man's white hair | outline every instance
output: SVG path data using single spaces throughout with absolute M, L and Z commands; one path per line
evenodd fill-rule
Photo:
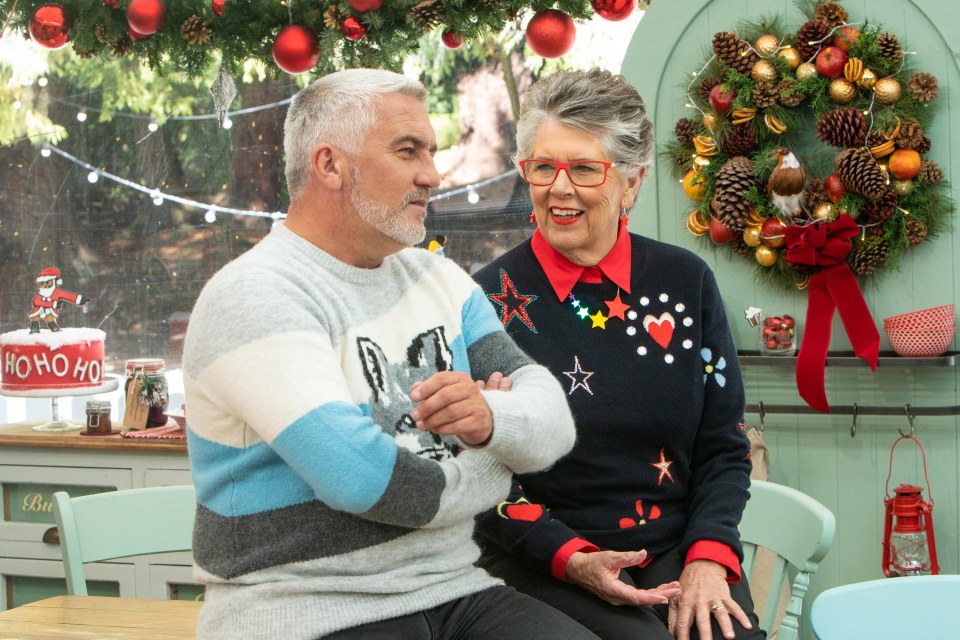
M 427 92 L 419 82 L 389 71 L 373 69 L 350 69 L 329 74 L 315 81 L 295 95 L 287 113 L 284 125 L 284 149 L 286 161 L 285 171 L 288 189 L 292 199 L 298 198 L 309 179 L 312 152 L 319 143 L 326 143 L 351 154 L 358 151 L 374 123 L 375 107 L 385 94 L 397 93 L 415 98 L 422 102 L 426 102 Z

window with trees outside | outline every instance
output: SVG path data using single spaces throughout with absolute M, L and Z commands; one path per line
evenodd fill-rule
M 218 63 L 189 73 L 159 73 L 132 55 L 102 55 L 85 59 L 71 47 L 54 50 L 41 48 L 22 31 L 5 25 L 0 41 L 0 279 L 0 332 L 26 328 L 40 270 L 53 265 L 62 272 L 63 288 L 92 299 L 86 306 L 64 305 L 60 325 L 97 327 L 107 332 L 105 372 L 123 377 L 126 359 L 149 357 L 165 359 L 173 409 L 183 401 L 180 362 L 189 314 L 203 285 L 219 269 L 257 243 L 284 214 L 288 201 L 283 175 L 282 130 L 289 98 L 317 74 L 289 75 L 252 59 L 230 76 L 237 93 L 226 102 Z M 641 12 L 627 22 L 602 21 L 595 36 L 589 21 L 578 25 L 578 41 L 569 55 L 547 61 L 526 48 L 521 25 L 449 49 L 438 31 L 428 32 L 402 67 L 404 73 L 421 80 L 430 91 L 429 108 L 441 150 L 435 159 L 444 181 L 431 200 L 424 246 L 440 238 L 446 254 L 470 273 L 532 234 L 530 195 L 512 164 L 514 120 L 525 90 L 540 76 L 564 66 L 602 66 L 616 71 Z M 50 402 L 0 397 L 0 424 L 21 421 Z M 65 417 L 83 418 L 82 401 L 64 407 Z M 243 313 L 243 292 L 237 296 L 237 313 Z M 619 46 L 610 47 L 611 32 Z

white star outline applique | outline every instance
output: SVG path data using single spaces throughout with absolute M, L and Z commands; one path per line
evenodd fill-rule
M 726 361 L 723 356 L 719 356 L 715 364 L 713 361 L 713 355 L 711 349 L 704 347 L 700 353 L 704 363 L 704 372 L 703 379 L 705 386 L 708 378 L 712 375 L 720 388 L 725 387 L 726 380 L 725 376 L 722 372 L 726 366 Z
M 639 306 L 647 311 L 642 314 L 631 308 L 627 313 L 628 326 L 626 328 L 627 335 L 641 337 L 645 334 L 664 350 L 663 360 L 668 364 L 672 364 L 676 358 L 670 347 L 675 344 L 674 338 L 678 330 L 689 329 L 695 321 L 690 315 L 685 315 L 686 305 L 682 302 L 677 302 L 671 305 L 670 296 L 666 292 L 658 294 L 658 300 L 664 310 L 658 316 L 651 307 L 652 300 L 646 296 L 640 296 L 639 301 Z M 690 350 L 693 346 L 693 340 L 685 338 L 679 343 L 684 350 Z M 643 344 L 636 349 L 638 355 L 645 356 L 650 353 L 650 347 Z M 640 323 L 642 332 L 635 325 L 636 321 Z M 679 326 L 677 321 L 680 317 Z
M 583 370 L 580 365 L 578 356 L 575 356 L 575 365 L 574 370 L 562 372 L 571 379 L 571 386 L 568 395 L 572 395 L 578 388 L 582 388 L 591 395 L 593 394 L 587 381 L 595 372 L 588 372 Z

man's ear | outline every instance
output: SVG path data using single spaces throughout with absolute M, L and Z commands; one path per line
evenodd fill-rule
M 320 144 L 313 151 L 311 168 L 318 181 L 329 190 L 340 190 L 345 183 L 345 174 L 347 170 L 345 159 L 340 150 L 328 144 Z

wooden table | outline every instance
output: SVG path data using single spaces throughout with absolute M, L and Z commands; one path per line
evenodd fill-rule
M 197 619 L 202 603 L 194 601 L 164 600 L 86 596 L 57 596 L 0 612 L 0 640 L 47 640 L 61 638 L 128 640 L 194 640 Z

